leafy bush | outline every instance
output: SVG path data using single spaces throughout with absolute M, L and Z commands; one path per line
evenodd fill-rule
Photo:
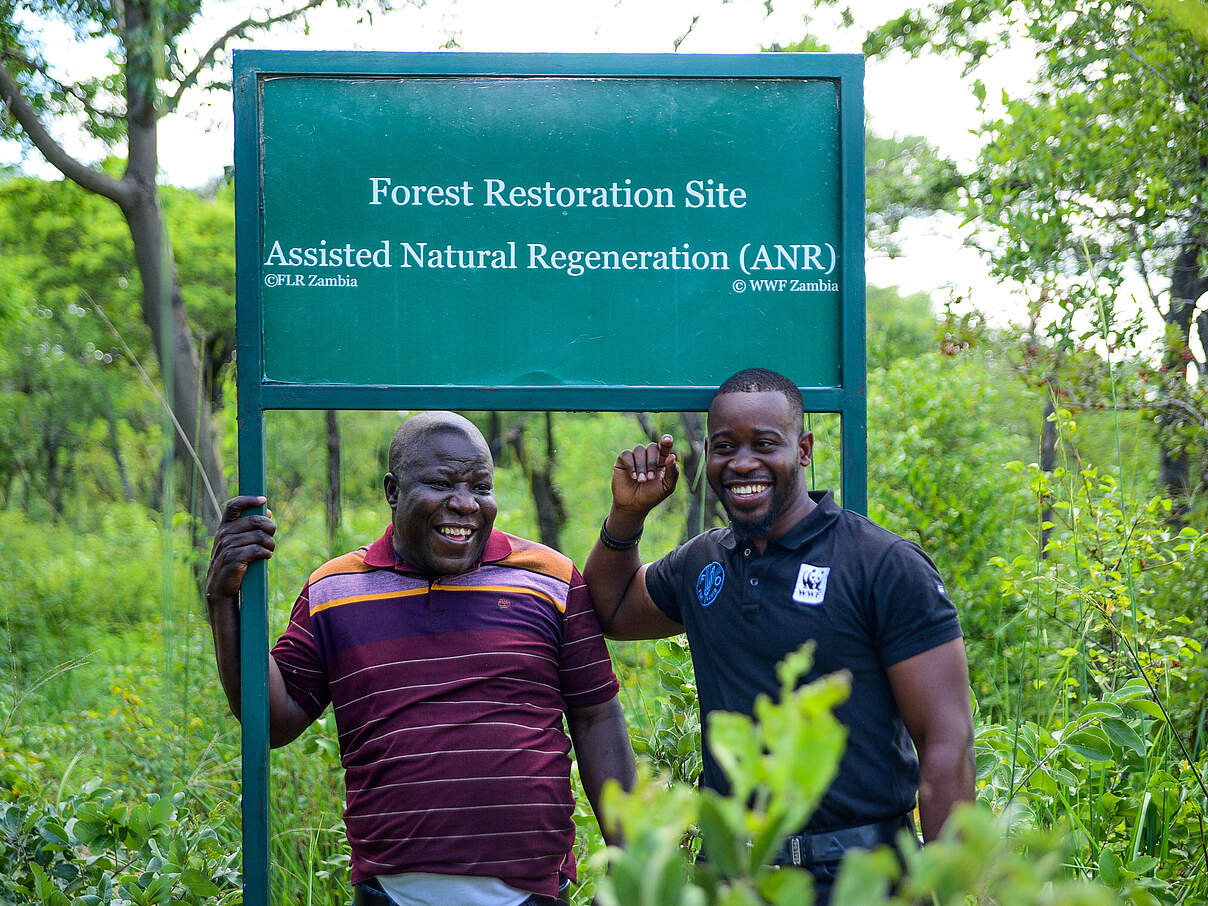
M 846 734 L 831 712 L 848 696 L 849 679 L 841 673 L 797 687 L 812 661 L 812 646 L 807 645 L 780 664 L 781 693 L 779 704 L 762 695 L 756 702 L 755 717 L 719 712 L 709 718 L 713 749 L 734 788 L 728 797 L 651 777 L 644 772 L 634 790 L 626 794 L 611 784 L 605 790 L 605 813 L 624 832 L 626 847 L 608 852 L 608 872 L 599 889 L 599 901 L 607 906 L 806 906 L 813 902 L 812 877 L 802 869 L 769 866 L 787 836 L 805 825 L 837 770 Z M 944 906 L 973 903 L 1059 906 L 1107 906 L 1121 901 L 1110 889 L 1069 873 L 1066 861 L 1070 848 L 1058 835 L 1029 831 L 1015 834 L 985 809 L 966 805 L 955 812 L 939 840 L 920 850 L 905 837 L 900 847 L 907 871 L 903 874 L 897 857 L 886 846 L 869 853 L 854 851 L 843 862 L 832 900 L 835 906 L 894 906 L 935 901 Z M 709 861 L 691 864 L 686 843 L 697 832 Z M 1143 887 L 1131 902 L 1146 903 Z
M 216 906 L 240 901 L 239 854 L 209 826 L 210 815 L 182 790 L 163 797 L 103 786 L 100 780 L 93 780 L 71 795 L 45 800 L 29 797 L 0 802 L 0 903 L 11 906 L 36 902 L 48 906 L 136 906 L 165 903 Z
M 905 870 L 900 869 L 896 856 L 885 848 L 868 853 L 853 850 L 844 861 L 832 898 L 833 906 L 911 906 L 918 903 L 935 903 L 946 906 L 1112 906 L 1122 902 L 1122 898 L 1108 887 L 1071 876 L 1067 867 L 1071 846 L 1060 834 L 1011 827 L 1010 821 L 979 807 L 963 804 L 955 808 L 939 839 L 921 848 L 908 843 L 900 847 Z M 1124 900 L 1138 905 L 1157 902 L 1143 894 Z M 896 882 L 896 889 L 889 893 L 890 885 Z
M 1088 465 L 1076 474 L 1060 469 L 1051 474 L 1017 463 L 1011 468 L 1027 480 L 1040 503 L 1049 505 L 1053 520 L 1039 527 L 1050 532 L 1042 552 L 1012 559 L 996 558 L 1005 619 L 997 631 L 1001 676 L 996 715 L 978 729 L 978 772 L 981 797 L 997 810 L 1016 809 L 1029 825 L 1050 828 L 1068 825 L 1073 863 L 1142 902 L 1155 895 L 1182 902 L 1201 902 L 1208 894 L 1204 872 L 1186 870 L 1208 859 L 1202 831 L 1208 788 L 1199 732 L 1205 699 L 1204 660 L 1196 634 L 1197 612 L 1208 586 L 1203 570 L 1208 534 L 1171 523 L 1171 501 L 1159 497 L 1141 504 L 1125 495 L 1115 477 Z
M 849 679 L 839 673 L 797 688 L 812 662 L 812 645 L 806 645 L 780 665 L 781 704 L 761 695 L 755 702 L 755 718 L 720 711 L 710 716 L 711 748 L 734 788 L 728 797 L 643 777 L 631 793 L 623 793 L 614 783 L 605 789 L 605 817 L 623 830 L 626 849 L 611 852 L 608 877 L 602 882 L 598 897 L 605 906 L 666 906 L 715 903 L 799 903 L 812 901 L 809 875 L 798 869 L 777 869 L 769 865 L 785 838 L 805 824 L 836 772 L 847 733 L 831 712 L 849 695 Z M 685 874 L 681 842 L 696 823 L 710 861 L 697 864 L 691 878 Z

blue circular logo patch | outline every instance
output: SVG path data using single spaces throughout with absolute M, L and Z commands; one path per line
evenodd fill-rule
M 702 607 L 707 607 L 715 601 L 723 586 L 725 577 L 722 565 L 717 561 L 713 561 L 704 567 L 698 577 L 696 584 L 696 595 Z

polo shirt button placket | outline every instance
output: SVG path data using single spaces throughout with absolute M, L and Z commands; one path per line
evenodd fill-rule
M 750 575 L 754 571 L 755 561 L 752 557 L 753 551 L 749 546 L 742 550 L 743 561 L 739 561 L 741 589 L 741 608 L 744 614 L 749 619 L 759 610 L 758 591 L 759 579 Z

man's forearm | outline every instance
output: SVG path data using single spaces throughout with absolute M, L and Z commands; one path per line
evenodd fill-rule
M 238 603 L 226 598 L 207 596 L 207 606 L 213 638 L 219 676 L 231 713 L 241 721 L 241 672 L 240 617 Z M 286 688 L 277 663 L 270 654 L 268 661 L 269 734 L 271 747 L 282 746 L 296 738 L 310 723 L 309 717 L 293 700 Z
M 213 638 L 218 674 L 232 714 L 239 720 L 241 712 L 240 618 L 238 600 L 207 595 L 207 609 Z
M 957 802 L 972 801 L 975 797 L 975 776 L 973 752 L 971 743 L 946 742 L 927 745 L 920 753 L 919 808 L 924 842 L 929 842 L 936 838 Z
M 583 577 L 591 591 L 593 604 L 598 620 L 606 633 L 611 632 L 614 620 L 633 581 L 642 564 L 641 556 L 636 545 L 626 550 L 614 550 L 598 539 L 584 565 Z M 604 528 L 613 539 L 628 541 L 639 536 L 643 529 L 644 519 L 620 513 L 614 509 L 605 521 Z
M 607 827 L 600 810 L 600 800 L 603 787 L 608 780 L 614 779 L 626 790 L 632 788 L 636 775 L 635 761 L 619 699 L 615 698 L 601 706 L 568 713 L 568 722 L 583 787 L 601 829 L 605 842 L 611 845 L 620 845 L 621 839 Z

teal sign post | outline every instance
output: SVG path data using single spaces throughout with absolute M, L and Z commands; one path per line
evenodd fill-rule
M 865 510 L 865 419 L 862 57 L 824 54 L 767 54 L 746 56 L 307 53 L 245 51 L 235 56 L 238 367 L 241 492 L 264 490 L 263 412 L 272 408 L 409 408 L 701 411 L 723 378 L 746 366 L 772 367 L 798 382 L 809 411 L 842 413 L 843 502 L 852 509 Z M 243 613 L 245 904 L 267 904 L 267 631 L 263 569 L 246 578 Z

